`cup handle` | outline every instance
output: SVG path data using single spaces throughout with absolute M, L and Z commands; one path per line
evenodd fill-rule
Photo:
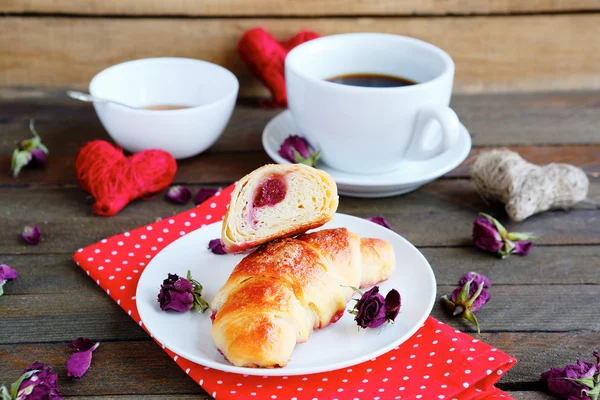
M 444 106 L 425 106 L 419 110 L 412 139 L 407 152 L 407 159 L 414 160 L 428 160 L 446 151 L 455 143 L 458 138 L 460 126 L 459 120 L 456 114 L 450 107 Z M 425 141 L 427 124 L 433 120 L 437 120 L 441 126 L 442 134 L 442 140 L 434 147 L 427 147 Z

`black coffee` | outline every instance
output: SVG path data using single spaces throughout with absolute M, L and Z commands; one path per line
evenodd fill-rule
M 335 76 L 335 77 L 327 79 L 327 81 L 347 85 L 366 87 L 378 87 L 382 88 L 391 87 L 402 87 L 417 84 L 417 82 L 404 78 L 390 75 L 374 74 L 358 73 L 356 74 L 351 74 Z

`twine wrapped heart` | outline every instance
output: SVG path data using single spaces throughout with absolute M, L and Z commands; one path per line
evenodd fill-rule
M 152 195 L 166 188 L 173 181 L 177 168 L 176 161 L 169 153 L 161 150 L 148 150 L 126 157 L 121 149 L 103 140 L 96 140 L 88 143 L 81 148 L 77 156 L 75 167 L 78 180 L 83 190 L 91 194 L 95 200 L 93 211 L 97 214 L 103 216 L 111 216 L 116 214 L 130 202 L 135 199 Z
M 270 101 L 261 103 L 262 105 L 276 108 L 279 107 L 287 107 L 287 98 L 285 86 L 284 69 L 284 61 L 287 54 L 291 49 L 300 44 L 319 37 L 319 35 L 311 31 L 303 30 L 287 41 L 279 42 L 272 36 L 262 28 L 254 28 L 244 33 L 238 43 L 238 51 L 242 60 L 249 70 L 264 83 L 271 93 L 272 97 Z

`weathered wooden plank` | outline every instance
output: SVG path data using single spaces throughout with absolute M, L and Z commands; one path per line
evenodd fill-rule
M 169 397 L 145 397 L 151 394 L 159 394 L 163 393 L 167 396 L 177 396 L 183 394 L 201 393 L 201 389 L 151 340 L 145 341 L 115 342 L 101 342 L 100 348 L 95 352 L 91 368 L 84 379 L 78 383 L 65 379 L 65 369 L 64 365 L 69 353 L 64 343 L 0 345 L 0 376 L 8 382 L 15 380 L 23 369 L 35 360 L 44 360 L 56 368 L 61 376 L 60 384 L 64 394 L 69 396 L 76 395 L 89 396 L 90 400 L 99 400 L 98 395 L 125 400 L 132 400 L 138 396 L 159 400 Z M 493 346 L 516 356 L 519 362 L 501 379 L 499 386 L 514 386 L 519 383 L 538 382 L 540 373 L 552 367 L 574 362 L 578 358 L 591 359 L 590 349 L 595 348 L 600 338 L 598 334 L 580 333 L 545 333 L 531 334 L 513 333 L 511 334 L 493 334 L 485 335 L 483 340 Z M 133 397 L 112 396 L 123 393 L 129 394 Z M 547 399 L 543 396 L 533 396 L 529 399 Z M 532 385 L 541 390 L 541 383 Z
M 104 342 L 102 337 L 93 337 L 101 342 L 98 350 L 94 352 L 92 364 L 85 377 L 80 381 L 76 382 L 66 376 L 66 362 L 71 352 L 67 347 L 67 343 L 77 338 L 77 333 L 71 330 L 72 338 L 64 339 L 64 343 L 0 345 L 0 376 L 5 383 L 14 382 L 28 365 L 37 360 L 50 364 L 59 375 L 59 386 L 64 395 L 109 396 L 123 394 L 136 394 L 140 395 L 151 394 L 171 394 L 175 393 L 196 394 L 195 398 L 206 399 L 205 393 L 199 385 L 190 379 L 153 340 L 142 341 Z
M 420 15 L 522 13 L 590 11 L 600 9 L 598 3 L 593 0 L 556 0 L 550 1 L 542 0 L 532 1 L 506 0 L 489 2 L 452 0 L 420 1 L 416 0 L 399 2 L 391 0 L 381 0 L 364 2 L 352 0 L 341 0 L 330 2 L 323 0 L 297 1 L 263 0 L 250 2 L 241 0 L 213 0 L 205 1 L 183 0 L 157 1 L 121 0 L 89 0 L 85 1 L 69 0 L 4 0 L 0 5 L 0 11 L 7 13 L 40 13 L 90 15 L 155 15 L 159 16 L 174 15 L 197 16 L 316 16 L 359 15 Z
M 0 86 L 86 87 L 93 75 L 107 66 L 130 59 L 158 56 L 173 56 L 199 58 L 218 63 L 233 71 L 241 79 L 241 95 L 266 93 L 242 66 L 236 51 L 237 41 L 243 32 L 258 25 L 263 26 L 279 38 L 285 38 L 302 29 L 311 29 L 325 35 L 343 32 L 368 31 L 403 34 L 426 40 L 446 49 L 456 61 L 456 90 L 462 92 L 600 89 L 598 70 L 600 63 L 600 43 L 595 39 L 600 32 L 600 14 L 584 14 L 520 16 L 418 18 L 363 18 L 207 19 L 170 19 L 138 18 L 134 19 L 37 17 L 7 17 L 0 20 L 0 31 L 5 32 L 0 43 Z
M 489 277 L 495 285 L 521 285 L 538 284 L 542 285 L 571 284 L 600 284 L 600 270 L 597 266 L 600 247 L 594 246 L 553 246 L 536 248 L 528 257 L 512 257 L 502 260 L 473 248 L 425 248 L 421 250 L 432 266 L 438 285 L 454 285 L 466 271 L 477 271 Z M 80 293 L 94 286 L 84 272 L 74 264 L 69 253 L 64 254 L 46 254 L 0 255 L 0 263 L 8 264 L 19 271 L 19 278 L 4 287 L 8 295 L 67 293 Z
M 63 293 L 36 295 L 12 295 L 7 291 L 0 303 L 0 312 L 3 317 L 3 326 L 8 327 L 0 332 L 0 343 L 24 343 L 73 340 L 70 337 L 87 336 L 104 340 L 141 339 L 146 337 L 145 332 L 105 294 L 98 290 L 88 290 L 84 293 Z M 551 291 L 545 285 L 498 285 L 491 288 L 492 300 L 477 315 L 484 332 L 562 332 L 582 330 L 592 330 L 600 333 L 600 321 L 591 318 L 586 314 L 572 311 L 586 307 L 591 299 L 597 297 L 600 290 L 598 285 L 553 285 Z M 439 304 L 433 307 L 433 316 L 459 329 L 470 332 L 474 332 L 473 328 L 459 319 L 451 319 Z M 450 294 L 455 286 L 438 286 L 438 295 Z M 51 324 L 40 324 L 40 311 L 45 321 L 52 321 Z
M 93 215 L 91 209 L 92 199 L 80 189 L 40 188 L 31 188 L 25 191 L 19 188 L 7 188 L 0 191 L 0 254 L 45 253 L 68 253 L 112 235 L 153 222 L 156 218 L 170 216 L 190 208 L 192 204 L 185 206 L 175 205 L 165 200 L 161 193 L 151 200 L 139 200 L 130 204 L 116 216 L 108 218 Z M 471 182 L 466 180 L 438 180 L 415 192 L 403 196 L 381 199 L 357 199 L 342 197 L 338 211 L 361 217 L 384 215 L 395 230 L 417 246 L 471 246 L 471 225 L 480 211 L 499 212 L 502 216 L 500 209 L 487 207 L 476 193 Z M 535 242 L 548 245 L 575 244 L 600 244 L 599 213 L 595 210 L 584 209 L 569 211 L 551 211 L 534 216 L 520 223 L 506 223 L 507 230 L 533 232 L 541 236 Z M 19 235 L 24 225 L 40 224 L 46 239 L 38 246 L 25 245 Z M 600 183 L 592 182 L 589 198 L 596 201 L 600 200 Z

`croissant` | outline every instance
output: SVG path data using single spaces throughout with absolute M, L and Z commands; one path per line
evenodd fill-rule
M 237 366 L 273 368 L 285 366 L 289 361 L 296 344 L 306 341 L 314 329 L 325 327 L 341 318 L 354 291 L 349 286 L 357 287 L 371 285 L 388 278 L 395 268 L 395 256 L 391 244 L 381 239 L 362 238 L 344 228 L 317 231 L 294 238 L 279 239 L 264 245 L 243 259 L 234 269 L 226 283 L 217 293 L 211 306 L 213 310 L 212 338 L 216 346 L 229 362 Z
M 289 237 L 321 226 L 332 219 L 338 206 L 338 197 L 336 184 L 332 177 L 325 172 L 302 164 L 283 164 L 281 165 L 266 165 L 243 177 L 237 184 L 232 194 L 231 201 L 223 222 L 221 240 L 227 252 L 235 253 L 244 251 L 277 238 Z

